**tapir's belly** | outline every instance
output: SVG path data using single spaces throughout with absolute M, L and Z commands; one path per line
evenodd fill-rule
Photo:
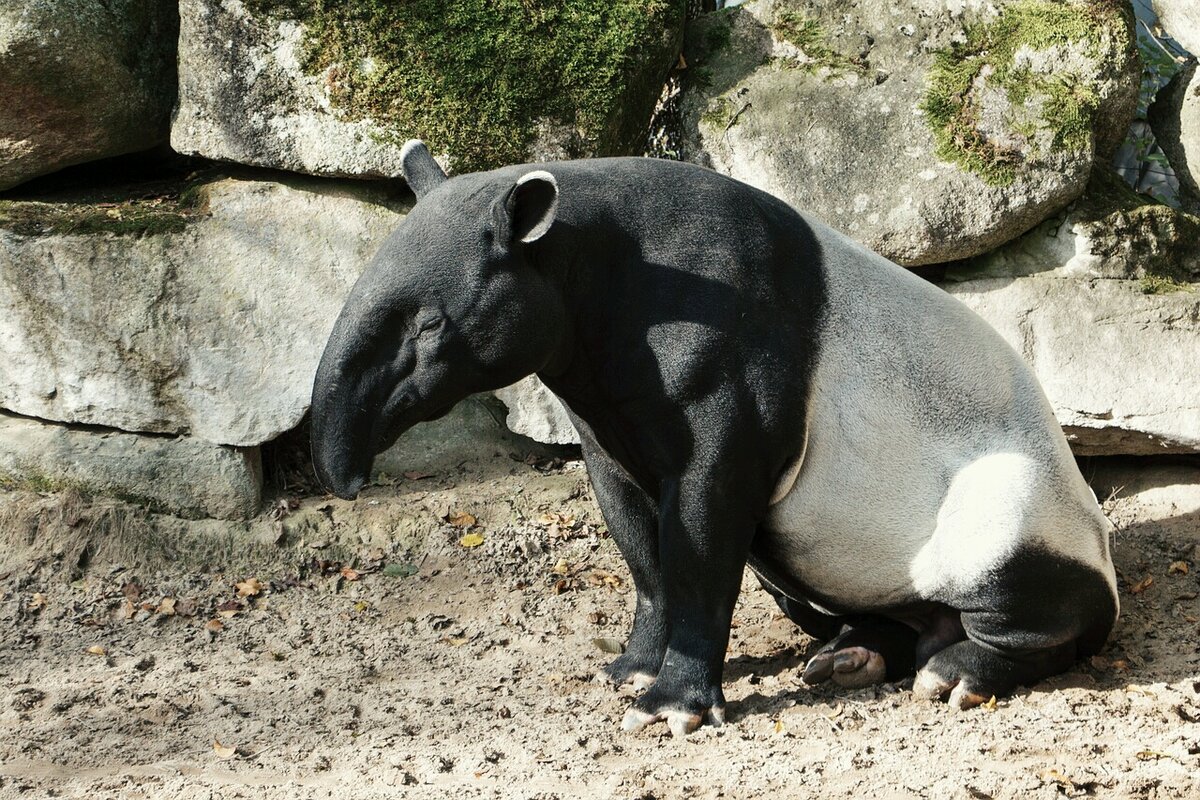
M 807 407 L 808 441 L 792 488 L 779 487 L 755 549 L 797 585 L 845 610 L 881 609 L 922 599 L 955 605 L 981 580 L 988 580 L 1018 548 L 1037 546 L 1094 564 L 1108 574 L 1107 525 L 1074 464 L 1052 412 L 1031 371 L 995 332 L 953 299 L 905 271 L 863 251 L 826 267 L 829 308 L 821 324 Z

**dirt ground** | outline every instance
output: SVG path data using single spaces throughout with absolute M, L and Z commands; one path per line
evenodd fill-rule
M 661 725 L 635 735 L 617 729 L 629 699 L 591 679 L 626 632 L 634 601 L 628 574 L 606 532 L 579 463 L 525 464 L 503 455 L 447 474 L 386 479 L 354 504 L 313 497 L 282 503 L 273 516 L 242 529 L 150 519 L 116 505 L 10 491 L 0 499 L 0 730 L 0 798 L 87 798 L 641 798 L 1010 798 L 1105 797 L 1200 798 L 1200 467 L 1084 464 L 1100 497 L 1125 487 L 1106 507 L 1119 529 L 1114 550 L 1121 580 L 1123 615 L 1106 651 L 1070 672 L 987 708 L 964 712 L 911 700 L 908 682 L 858 691 L 805 687 L 797 675 L 817 644 L 799 633 L 748 575 L 736 616 L 725 676 L 729 723 L 674 741 Z

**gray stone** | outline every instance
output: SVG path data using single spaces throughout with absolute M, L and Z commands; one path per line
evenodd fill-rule
M 1200 348 L 1200 293 L 1192 291 L 1145 295 L 1135 280 L 1090 280 L 1036 275 L 1019 278 L 991 278 L 944 286 L 947 290 L 994 326 L 1033 366 L 1077 455 L 1121 454 L 1140 455 L 1200 452 L 1200 373 L 1195 369 Z
M 1200 5 L 1194 0 L 1153 0 L 1153 5 L 1158 15 L 1160 23 L 1170 36 L 1193 54 L 1200 55 Z
M 188 217 L 184 227 L 138 236 L 107 233 L 30 235 L 0 228 L 0 408 L 42 419 L 99 425 L 128 431 L 188 434 L 222 445 L 254 446 L 293 428 L 306 412 L 318 359 L 347 291 L 386 235 L 400 222 L 408 203 L 368 184 L 278 177 L 278 181 L 233 178 L 216 181 L 199 190 L 207 200 L 207 214 Z
M 418 424 L 409 430 L 390 448 L 377 456 L 372 471 L 379 478 L 386 476 L 397 479 L 406 472 L 429 474 L 444 474 L 468 462 L 484 462 L 499 454 L 525 456 L 531 453 L 541 454 L 549 452 L 537 444 L 510 431 L 504 424 L 504 408 L 494 397 L 484 394 L 470 397 L 459 403 L 443 418 Z
M 1089 196 L 1061 220 L 1048 222 L 995 252 L 947 269 L 942 286 L 994 326 L 1035 370 L 1077 455 L 1141 455 L 1200 452 L 1200 297 L 1200 220 L 1167 207 L 1135 200 L 1105 182 L 1093 180 L 1098 197 Z
M 515 384 L 496 391 L 496 396 L 507 408 L 507 425 L 513 431 L 540 442 L 552 444 L 579 444 L 578 434 L 558 398 L 533 375 Z
M 1086 194 L 1065 213 L 1047 221 L 1025 235 L 992 252 L 946 267 L 943 275 L 952 281 L 1018 277 L 1028 275 L 1083 279 L 1097 278 L 1136 280 L 1148 289 L 1169 288 L 1172 283 L 1185 284 L 1200 280 L 1200 218 L 1135 193 L 1109 168 L 1095 169 Z
M 150 148 L 166 140 L 170 110 L 175 96 L 175 48 L 177 21 L 174 5 L 160 0 L 117 0 L 101 3 L 90 0 L 34 0 L 0 4 L 0 143 L 0 190 L 70 165 Z
M 321 78 L 306 75 L 301 68 L 305 29 L 300 23 L 252 16 L 241 0 L 184 0 L 180 1 L 179 96 L 171 127 L 171 147 L 178 152 L 240 163 L 330 176 L 393 177 L 400 176 L 400 145 L 387 138 L 385 130 L 370 120 L 347 120 L 334 113 Z
M 227 448 L 188 437 L 146 436 L 101 429 L 82 429 L 0 413 L 0 484 L 11 484 L 43 491 L 74 489 L 90 494 L 113 496 L 150 507 L 157 511 L 189 517 L 244 519 L 259 513 L 262 496 L 262 475 L 258 448 Z
M 942 0 L 838 0 L 826 3 L 760 0 L 702 17 L 690 26 L 684 52 L 690 68 L 681 106 L 685 157 L 711 166 L 813 212 L 842 231 L 902 265 L 948 262 L 985 252 L 1022 233 L 1074 200 L 1084 187 L 1096 152 L 1111 153 L 1124 135 L 1136 103 L 1139 69 L 1127 20 L 1115 9 L 1094 13 L 1085 5 L 1006 2 L 953 4 L 950 12 Z M 1022 8 L 1043 12 L 1049 6 L 1087 28 L 1068 45 L 1024 45 L 995 21 L 1021 19 Z M 960 92 L 934 81 L 942 64 L 979 65 Z M 967 30 L 992 30 L 993 47 L 952 51 L 968 40 Z M 1025 75 L 1026 96 L 999 79 L 1006 74 Z M 1062 94 L 1062 86 L 1078 87 L 1075 94 Z M 1095 109 L 1079 98 L 1094 96 Z
M 1194 63 L 1185 67 L 1159 92 L 1148 114 L 1155 138 L 1166 156 L 1191 204 L 1200 207 L 1200 70 Z

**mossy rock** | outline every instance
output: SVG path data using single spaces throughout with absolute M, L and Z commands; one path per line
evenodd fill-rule
M 459 173 L 527 160 L 639 153 L 666 75 L 678 58 L 686 2 L 674 0 L 563 0 L 533 4 L 516 0 L 414 0 L 402 3 L 365 0 L 337 3 L 320 0 L 182 0 L 181 101 L 171 138 L 175 149 L 214 157 L 323 174 L 388 177 L 398 174 L 398 146 L 410 138 L 422 138 Z
M 1127 0 L 1010 0 L 967 7 L 953 14 L 934 0 L 754 0 L 729 11 L 704 15 L 689 26 L 683 51 L 689 68 L 683 102 L 685 155 L 780 196 L 899 263 L 913 266 L 967 258 L 1009 241 L 1066 206 L 1082 192 L 1097 153 L 1111 153 L 1124 134 L 1136 102 L 1139 70 Z

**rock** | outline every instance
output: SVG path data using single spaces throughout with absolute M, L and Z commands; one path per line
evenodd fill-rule
M 1141 288 L 1150 294 L 1200 280 L 1200 218 L 1136 194 L 1111 168 L 1098 166 L 1092 173 L 1086 194 L 1065 213 L 1040 225 L 1029 233 L 992 252 L 944 269 L 944 276 L 952 281 L 1015 277 L 1038 274 L 1045 277 L 1126 279 L 1138 281 Z
M 419 424 L 409 430 L 389 449 L 378 455 L 373 466 L 373 473 L 379 478 L 386 476 L 397 478 L 408 472 L 443 474 L 454 470 L 466 462 L 484 462 L 498 454 L 519 456 L 523 458 L 531 453 L 538 455 L 553 455 L 552 451 L 510 431 L 504 424 L 504 408 L 494 397 L 485 394 L 472 396 L 459 403 L 443 418 Z
M 390 195 L 384 186 L 275 176 L 218 179 L 186 191 L 182 202 L 95 209 L 85 204 L 0 201 L 0 407 L 31 417 L 144 432 L 188 434 L 220 445 L 254 446 L 293 428 L 306 412 L 317 362 L 345 295 L 382 240 L 400 222 L 409 200 Z
M 1159 22 L 1171 37 L 1193 54 L 1200 55 L 1200 7 L 1195 0 L 1153 0 L 1153 6 L 1158 15 Z
M 100 3 L 89 0 L 39 0 L 35 2 L 10 2 L 0 5 L 0 153 L 0 191 L 70 165 L 150 148 L 166 140 L 171 106 L 175 96 L 175 44 L 178 22 L 173 4 L 154 0 L 116 0 Z
M 949 14 L 940 0 L 802 2 L 760 0 L 701 17 L 689 27 L 684 56 L 690 67 L 681 106 L 684 156 L 754 185 L 812 212 L 883 255 L 906 265 L 938 263 L 977 255 L 1012 239 L 1065 206 L 1083 191 L 1097 150 L 1110 155 L 1124 135 L 1136 105 L 1140 71 L 1128 18 L 1117 5 L 1041 0 L 1007 0 L 993 4 L 959 4 Z
M 411 137 L 423 138 L 459 172 L 519 161 L 638 152 L 664 77 L 678 57 L 683 11 L 674 0 L 559 0 L 524 10 L 517 4 L 459 3 L 452 11 L 436 2 L 377 3 L 360 0 L 334 4 L 297 3 L 290 0 L 180 0 L 180 93 L 170 139 L 176 151 L 244 163 L 326 175 L 369 177 L 399 175 L 399 145 Z
M 227 448 L 188 437 L 145 436 L 109 430 L 82 429 L 20 417 L 0 412 L 0 485 L 14 485 L 45 491 L 76 489 L 85 493 L 111 496 L 147 506 L 156 511 L 190 517 L 210 517 L 222 519 L 244 519 L 259 513 L 262 496 L 262 473 L 258 448 Z
M 1109 184 L 1109 176 L 1093 178 L 1091 194 L 1060 221 L 1050 221 L 996 252 L 946 269 L 943 287 L 991 323 L 1033 366 L 1077 455 L 1200 453 L 1200 373 L 1195 368 L 1200 338 L 1200 219 L 1165 207 L 1130 198 L 1131 192 Z
M 509 429 L 540 442 L 552 444 L 579 444 L 578 434 L 557 397 L 533 375 L 515 384 L 497 391 L 496 396 L 508 409 L 506 422 Z
M 1148 114 L 1154 135 L 1175 172 L 1182 190 L 1190 195 L 1190 201 L 1200 209 L 1200 70 L 1193 62 L 1175 75 L 1169 84 L 1159 92 Z

